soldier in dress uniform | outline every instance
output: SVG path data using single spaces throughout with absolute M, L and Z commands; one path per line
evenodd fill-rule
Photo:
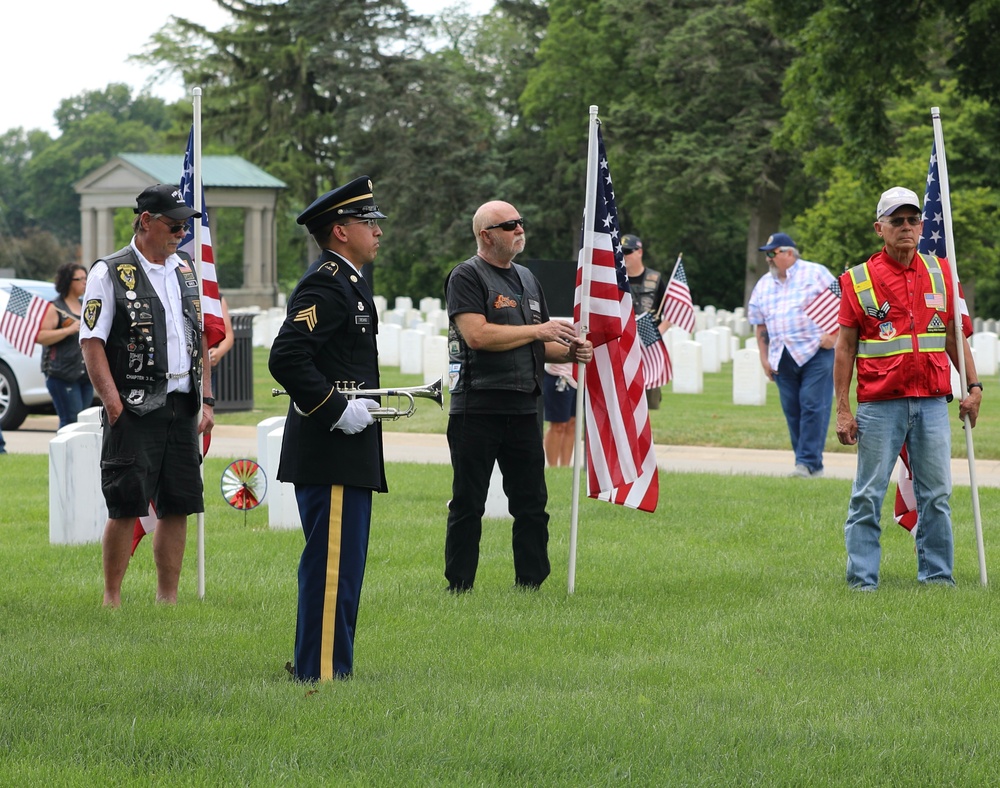
M 296 286 L 288 302 L 287 316 L 270 351 L 269 370 L 290 396 L 277 479 L 294 484 L 305 544 L 298 570 L 298 610 L 292 673 L 297 680 L 312 681 L 350 677 L 353 667 L 354 636 L 368 547 L 373 491 L 386 492 L 381 426 L 368 411 L 379 406 L 378 398 L 347 398 L 340 387 L 379 389 L 377 318 L 370 288 L 360 269 L 376 258 L 382 233 L 377 221 L 386 217 L 376 206 L 371 180 L 365 175 L 319 197 L 298 216 L 322 251 Z

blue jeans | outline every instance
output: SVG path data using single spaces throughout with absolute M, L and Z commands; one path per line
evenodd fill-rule
M 823 469 L 822 455 L 827 434 L 832 405 L 833 389 L 832 375 L 835 350 L 820 348 L 813 357 L 800 367 L 785 350 L 782 354 L 775 379 L 779 392 L 782 407 L 788 427 L 796 465 L 805 465 L 812 473 Z
M 909 398 L 860 403 L 857 410 L 858 436 L 857 469 L 845 527 L 845 540 L 847 551 L 847 581 L 850 587 L 872 589 L 878 586 L 880 558 L 880 514 L 890 478 L 903 443 L 907 443 L 917 504 L 918 520 L 916 536 L 917 578 L 919 582 L 939 582 L 953 584 L 953 544 L 949 498 L 951 491 L 950 455 L 951 439 L 947 403 L 944 397 L 932 398 Z
M 93 387 L 88 377 L 84 375 L 75 382 L 69 382 L 53 377 L 46 377 L 46 386 L 52 398 L 53 404 L 59 417 L 59 428 L 76 422 L 80 411 L 91 406 L 93 399 Z

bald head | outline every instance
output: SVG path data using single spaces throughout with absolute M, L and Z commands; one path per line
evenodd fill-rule
M 502 201 L 491 201 L 480 206 L 473 217 L 473 228 L 477 243 L 477 254 L 489 263 L 502 267 L 508 267 L 515 256 L 524 250 L 525 242 L 523 220 L 515 207 L 509 203 Z

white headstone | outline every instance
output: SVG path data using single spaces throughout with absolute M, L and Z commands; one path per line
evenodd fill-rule
M 698 342 L 686 340 L 676 343 L 672 360 L 672 391 L 676 394 L 699 394 L 703 392 L 702 347 Z
M 100 461 L 102 435 L 97 431 L 80 429 L 56 435 L 49 443 L 49 538 L 51 544 L 87 544 L 101 541 L 108 514 L 102 491 Z
M 438 332 L 447 331 L 449 324 L 448 316 L 446 310 L 436 309 L 438 310 L 433 310 L 427 314 L 427 321 L 435 325 Z
M 718 338 L 718 344 L 719 360 L 721 364 L 727 363 L 732 360 L 732 345 L 731 341 L 733 334 L 731 328 L 725 325 L 717 325 L 714 330 Z
M 99 406 L 93 406 L 80 411 L 78 415 L 77 422 L 91 423 L 92 424 L 101 425 L 100 416 L 102 408 Z
M 286 418 L 285 416 L 273 416 L 258 422 L 256 430 L 257 436 L 257 450 L 258 464 L 264 473 L 268 488 L 262 503 L 270 501 L 272 481 L 276 481 L 277 462 L 278 458 L 274 458 L 274 464 L 270 465 L 270 459 L 268 455 L 268 436 L 274 429 L 283 428 Z
M 997 375 L 998 369 L 998 334 L 991 332 L 974 333 L 970 339 L 970 344 L 975 352 L 975 361 L 977 372 L 980 377 L 992 377 Z
M 399 349 L 400 357 L 399 369 L 402 374 L 420 374 L 422 370 L 423 344 L 424 334 L 416 329 L 405 329 L 401 332 Z
M 974 333 L 981 333 L 984 329 L 984 323 L 983 319 L 979 317 L 974 317 L 972 323 L 973 321 L 973 329 Z
M 677 326 L 670 326 L 663 337 L 672 361 L 673 358 L 675 345 L 679 342 L 692 340 L 689 332 Z
M 709 328 L 705 314 L 697 305 L 694 309 L 695 325 L 695 332 Z
M 983 321 L 982 330 L 986 332 L 998 333 L 998 321 L 995 319 L 987 319 Z
M 404 312 L 395 309 L 391 309 L 386 311 L 380 316 L 380 323 L 396 325 L 402 327 L 404 322 Z
M 413 308 L 412 298 L 405 296 L 397 296 L 394 305 L 394 309 L 404 313 Z
M 423 378 L 424 384 L 431 384 L 439 379 L 446 380 L 448 372 L 448 355 L 447 338 L 440 335 L 424 337 L 423 348 Z
M 721 366 L 719 356 L 719 352 L 718 335 L 714 329 L 703 329 L 695 333 L 695 342 L 700 345 L 702 354 L 702 369 L 704 373 L 717 373 L 721 371 Z
M 399 367 L 399 362 L 401 326 L 394 324 L 382 322 L 379 326 L 377 341 L 378 345 L 379 365 L 383 367 Z
M 736 335 L 740 337 L 745 337 L 753 333 L 752 329 L 746 317 L 742 315 L 738 315 L 734 317 L 733 330 Z
M 485 508 L 484 517 L 488 518 L 505 519 L 512 519 L 509 510 L 509 505 L 507 497 L 502 486 L 502 475 L 497 464 L 494 464 L 491 476 Z
M 293 530 L 301 527 L 294 487 L 291 483 L 278 481 L 276 475 L 268 477 L 268 520 L 269 528 L 279 530 Z M 279 464 L 284 427 L 283 425 L 271 430 L 267 435 L 266 467 L 277 469 Z
M 386 297 L 381 295 L 373 295 L 373 301 L 377 314 L 381 317 L 387 310 L 388 305 Z
M 766 404 L 767 378 L 761 365 L 757 348 L 736 350 L 733 360 L 733 403 L 737 405 L 756 405 L 761 406 Z
M 440 310 L 441 306 L 441 302 L 440 298 L 430 297 L 424 297 L 420 299 L 419 308 L 422 313 L 426 315 L 433 311 Z
M 759 352 L 759 347 L 757 339 L 755 335 L 751 335 L 745 339 L 743 343 L 743 347 L 747 349 L 752 349 Z
M 427 321 L 423 321 L 416 324 L 414 328 L 428 337 L 434 336 L 438 333 L 435 325 Z
M 715 327 L 718 323 L 716 308 L 712 305 L 708 305 L 703 308 L 703 312 L 705 316 L 705 328 L 711 329 Z

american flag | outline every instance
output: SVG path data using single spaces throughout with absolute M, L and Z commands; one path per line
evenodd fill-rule
M 642 342 L 642 356 L 644 371 L 645 385 L 646 389 L 662 387 L 671 381 L 672 369 L 668 351 L 661 334 L 650 313 L 644 312 L 636 318 L 637 331 Z
M 694 331 L 695 325 L 695 319 L 692 299 L 681 256 L 678 256 L 676 264 L 667 286 L 662 313 L 662 318 L 690 333 Z
M 917 507 L 913 483 L 912 471 L 910 467 L 907 449 L 905 443 L 900 453 L 901 464 L 899 468 L 897 479 L 897 488 L 894 505 L 894 518 L 898 524 L 915 535 L 915 527 L 917 523 Z
M 202 280 L 202 297 L 201 302 L 204 319 L 204 331 L 209 347 L 213 347 L 225 338 L 225 327 L 222 315 L 221 303 L 213 252 L 207 207 L 205 203 L 203 185 L 198 185 L 202 190 L 201 210 L 201 227 L 202 264 L 199 273 Z M 192 126 L 185 155 L 179 188 L 187 205 L 194 208 L 194 130 Z M 192 260 L 196 259 L 194 243 L 194 225 L 191 224 L 177 251 L 186 253 Z
M 835 280 L 805 307 L 804 311 L 825 334 L 832 334 L 839 329 L 838 317 L 840 307 L 841 289 L 839 280 Z
M 929 163 L 924 198 L 922 235 L 918 243 L 918 251 L 923 254 L 929 254 L 944 259 L 948 259 L 945 227 L 936 143 L 932 143 L 932 147 Z M 973 326 L 961 285 L 959 283 L 959 305 L 962 318 L 963 331 L 967 337 L 973 334 Z
M 588 477 L 588 496 L 653 513 L 658 500 L 658 474 L 646 401 L 642 357 L 642 343 L 637 334 L 636 323 L 620 239 L 620 232 L 612 184 L 603 140 L 598 127 L 597 134 L 599 168 L 597 194 L 587 196 L 595 205 L 592 225 L 585 228 L 578 266 L 574 316 L 578 325 L 581 319 L 581 299 L 586 298 L 589 311 L 588 339 L 594 344 L 594 359 L 586 367 L 585 392 Z M 589 262 L 589 292 L 583 293 L 584 267 Z M 591 262 L 584 259 L 591 247 L 594 253 Z
M 49 305 L 47 301 L 16 285 L 12 285 L 6 308 L 0 321 L 0 332 L 17 351 L 29 356 L 33 354 L 35 341 L 42 321 Z

